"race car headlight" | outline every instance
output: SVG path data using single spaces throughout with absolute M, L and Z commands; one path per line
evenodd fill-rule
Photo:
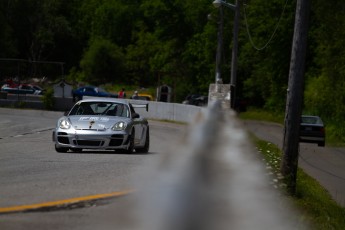
M 112 128 L 113 131 L 121 131 L 125 129 L 127 125 L 125 122 L 121 121 L 119 122 L 117 122 Z
M 60 120 L 59 124 L 59 128 L 64 129 L 69 129 L 71 126 L 70 122 L 68 120 L 64 119 Z

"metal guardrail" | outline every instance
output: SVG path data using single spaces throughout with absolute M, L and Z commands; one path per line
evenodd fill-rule
M 261 160 L 260 155 L 256 153 L 246 133 L 232 111 L 222 109 L 220 101 L 215 101 L 208 109 L 200 112 L 196 117 L 189 134 L 183 143 L 179 146 L 174 146 L 174 152 L 169 154 L 162 154 L 162 158 L 150 167 L 144 177 L 138 180 L 144 183 L 138 186 L 140 191 L 133 195 L 136 203 L 135 212 L 136 228 L 132 224 L 131 229 L 149 230 L 204 229 L 220 230 L 237 229 L 243 230 L 292 229 L 307 229 L 302 221 L 298 212 L 294 210 L 281 194 L 274 188 L 270 177 Z

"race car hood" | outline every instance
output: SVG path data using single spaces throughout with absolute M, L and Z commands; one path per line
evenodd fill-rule
M 123 121 L 127 123 L 131 121 L 130 120 L 129 118 L 110 116 L 88 116 L 82 115 L 84 116 L 69 116 L 68 119 L 70 120 L 71 124 L 74 129 L 81 129 L 85 130 L 86 129 L 90 129 L 103 130 L 111 128 L 114 124 L 120 121 Z

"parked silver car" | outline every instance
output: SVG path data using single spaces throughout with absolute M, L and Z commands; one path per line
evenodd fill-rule
M 316 116 L 307 115 L 303 115 L 301 116 L 300 129 L 300 142 L 315 143 L 319 144 L 317 145 L 319 146 L 325 146 L 325 127 L 320 117 Z
M 105 98 L 91 98 L 79 101 L 73 106 L 71 110 L 58 120 L 53 135 L 53 140 L 55 144 L 55 148 L 57 152 L 66 152 L 70 150 L 78 153 L 84 149 L 121 150 L 127 153 L 131 153 L 135 150 L 136 152 L 145 153 L 149 152 L 150 138 L 149 125 L 147 119 L 135 112 L 134 108 L 146 108 L 148 111 L 148 104 L 132 104 L 123 99 Z

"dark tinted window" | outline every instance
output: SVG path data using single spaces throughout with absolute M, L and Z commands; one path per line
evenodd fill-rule
M 129 117 L 129 110 L 127 105 L 119 103 L 107 102 L 81 102 L 83 103 L 78 103 L 74 106 L 69 114 L 70 115 L 103 115 L 114 116 Z
M 309 116 L 304 116 L 301 118 L 301 122 L 307 124 L 322 124 L 322 122 L 320 118 L 319 117 Z

